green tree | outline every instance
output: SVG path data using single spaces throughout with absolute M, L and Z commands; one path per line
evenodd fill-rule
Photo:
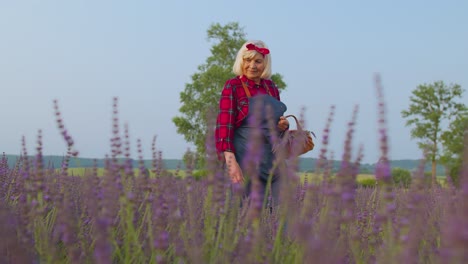
M 418 86 L 412 93 L 410 97 L 411 102 L 409 108 L 401 112 L 403 118 L 407 119 L 406 126 L 412 126 L 411 137 L 421 140 L 418 143 L 419 148 L 427 152 L 430 161 L 432 166 L 432 183 L 435 184 L 436 180 L 436 167 L 437 161 L 440 157 L 440 147 L 442 135 L 447 131 L 446 129 L 451 122 L 463 113 L 466 106 L 456 101 L 461 98 L 464 90 L 457 84 L 446 85 L 443 81 L 437 81 L 431 84 L 423 84 Z
M 411 177 L 411 173 L 409 170 L 397 167 L 395 168 L 393 168 L 391 172 L 392 176 L 392 179 L 395 185 L 403 187 L 408 188 L 411 183 L 412 179 Z
M 204 164 L 206 134 L 209 122 L 216 118 L 217 108 L 222 89 L 226 81 L 231 78 L 235 77 L 232 69 L 238 49 L 246 42 L 244 29 L 239 27 L 238 23 L 232 22 L 223 26 L 218 23 L 212 24 L 207 31 L 207 37 L 209 42 L 215 42 L 211 48 L 211 55 L 207 58 L 205 63 L 198 66 L 198 71 L 190 77 L 193 82 L 185 84 L 185 89 L 180 94 L 180 101 L 182 105 L 179 109 L 180 115 L 171 119 L 177 128 L 177 133 L 184 135 L 185 140 L 195 145 L 198 159 L 198 166 L 203 166 Z M 280 74 L 273 74 L 272 79 L 277 85 L 279 89 L 284 89 L 286 86 Z
M 459 184 L 459 179 L 460 171 L 463 159 L 463 153 L 464 149 L 468 147 L 464 145 L 464 138 L 468 131 L 468 115 L 466 107 L 465 110 L 449 125 L 449 129 L 442 134 L 441 138 L 444 149 L 443 153 L 440 160 L 445 165 L 447 173 L 451 178 L 453 183 L 457 185 Z

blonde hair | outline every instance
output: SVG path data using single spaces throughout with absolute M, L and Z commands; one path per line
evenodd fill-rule
M 238 52 L 233 66 L 233 73 L 239 76 L 243 75 L 244 58 L 245 59 L 250 59 L 254 57 L 257 53 L 257 51 L 253 50 L 247 50 L 246 45 L 250 43 L 251 43 L 260 48 L 268 48 L 264 42 L 259 40 L 251 40 L 253 41 L 248 41 L 242 45 Z M 264 79 L 270 79 L 271 75 L 272 75 L 271 70 L 271 54 L 266 54 L 268 55 L 264 55 L 264 59 L 265 67 L 260 77 Z

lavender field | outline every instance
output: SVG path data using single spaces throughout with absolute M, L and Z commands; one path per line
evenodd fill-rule
M 9 167 L 5 155 L 0 162 L 0 263 L 468 263 L 468 174 L 466 158 L 458 188 L 448 181 L 447 186 L 432 185 L 425 180 L 422 161 L 420 170 L 414 172 L 412 184 L 405 188 L 393 184 L 387 154 L 388 150 L 383 101 L 379 103 L 381 160 L 375 172 L 376 185 L 368 188 L 355 185 L 362 153 L 351 160 L 354 119 L 350 121 L 340 171 L 333 175 L 326 161 L 329 130 L 333 117 L 333 108 L 316 150 L 320 152 L 320 161 L 315 171 L 324 179 L 319 182 L 300 181 L 292 159 L 282 173 L 284 181 L 280 205 L 271 205 L 268 199 L 262 201 L 255 191 L 259 183 L 253 180 L 253 192 L 249 199 L 243 199 L 240 186 L 231 186 L 227 176 L 213 149 L 213 142 L 207 143 L 207 177 L 194 177 L 193 164 L 187 164 L 186 178 L 163 175 L 162 158 L 155 141 L 152 146 L 153 154 L 153 167 L 145 168 L 142 162 L 135 172 L 130 159 L 130 141 L 127 128 L 120 134 L 116 102 L 114 106 L 114 123 L 112 139 L 112 153 L 107 159 L 104 175 L 98 177 L 97 168 L 86 171 L 85 175 L 75 176 L 68 173 L 67 160 L 78 154 L 60 116 L 57 104 L 56 111 L 58 126 L 69 148 L 61 169 L 49 168 L 42 160 L 42 140 L 39 132 L 34 155 L 30 155 L 24 142 L 22 157 L 14 167 Z M 139 144 L 135 146 L 140 154 L 143 147 Z

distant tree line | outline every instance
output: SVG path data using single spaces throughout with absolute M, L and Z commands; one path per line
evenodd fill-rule
M 93 168 L 95 163 L 98 168 L 104 168 L 105 164 L 105 159 L 77 158 L 71 158 L 69 162 L 69 168 Z M 188 163 L 182 159 L 162 159 L 162 168 L 168 170 L 175 170 L 177 169 L 186 170 Z M 414 171 L 418 166 L 420 162 L 419 160 L 390 160 L 390 166 L 393 168 L 401 168 L 410 171 Z M 314 172 L 317 161 L 317 159 L 311 158 L 299 158 L 298 169 L 301 172 Z M 60 169 L 64 157 L 58 156 L 43 156 L 45 168 L 53 168 Z M 375 169 L 375 164 L 361 164 L 360 169 L 360 174 L 373 174 Z M 13 168 L 20 157 L 17 155 L 5 155 L 9 167 Z M 332 172 L 337 172 L 342 161 L 336 160 L 332 162 Z M 151 169 L 153 165 L 153 160 L 144 160 L 145 167 Z M 437 175 L 444 175 L 445 171 L 443 166 L 437 166 Z M 428 162 L 425 167 L 425 171 L 431 171 L 431 166 Z M 133 167 L 137 168 L 139 164 L 137 160 L 133 160 Z

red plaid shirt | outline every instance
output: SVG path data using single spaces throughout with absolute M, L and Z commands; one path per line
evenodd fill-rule
M 219 110 L 215 132 L 216 150 L 220 153 L 225 151 L 236 152 L 233 145 L 234 131 L 246 117 L 249 109 L 248 98 L 241 83 L 244 82 L 249 90 L 252 96 L 259 94 L 268 94 L 266 87 L 268 87 L 270 94 L 277 99 L 280 100 L 279 90 L 274 82 L 270 80 L 262 79 L 260 85 L 256 85 L 255 82 L 243 76 L 241 77 L 237 76 L 237 77 L 227 80 L 222 91 L 219 103 Z

